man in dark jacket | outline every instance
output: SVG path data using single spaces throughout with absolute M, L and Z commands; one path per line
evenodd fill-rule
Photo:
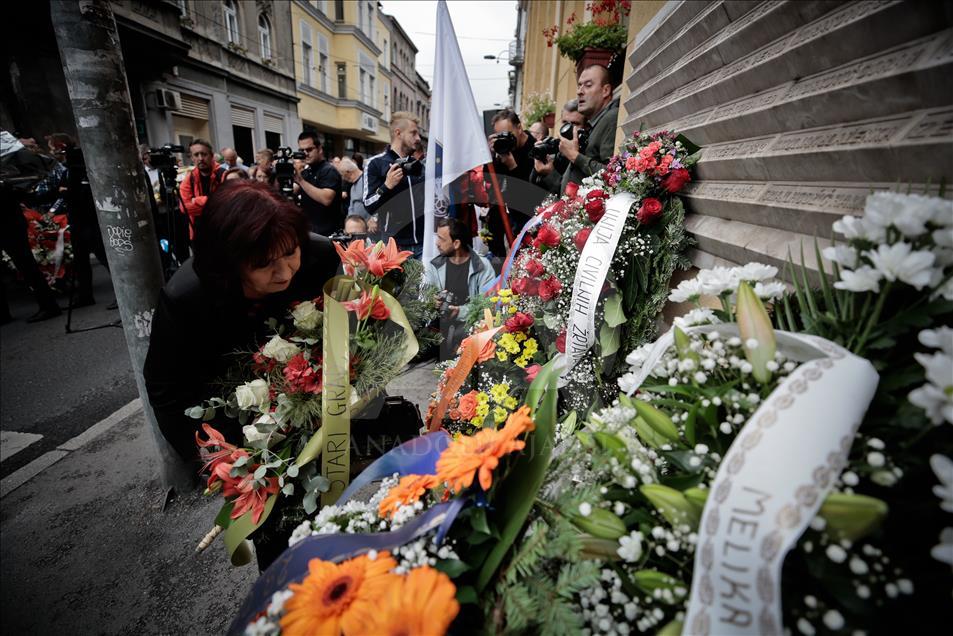
M 583 178 L 599 173 L 614 153 L 619 104 L 618 100 L 612 100 L 612 88 L 608 71 L 603 65 L 591 65 L 582 71 L 577 82 L 578 111 L 585 116 L 590 130 L 586 149 L 581 151 L 578 140 L 578 128 L 574 130 L 574 137 L 570 140 L 560 138 L 560 153 L 569 160 L 570 164 L 563 176 L 561 187 L 563 192 L 568 182 L 581 183 Z
M 317 132 L 305 131 L 298 136 L 298 149 L 308 157 L 303 162 L 295 160 L 295 182 L 301 191 L 301 207 L 310 220 L 312 231 L 323 236 L 330 236 L 343 229 L 343 224 L 345 215 L 342 205 L 342 181 L 340 173 L 325 157 L 323 147 L 319 142 Z
M 490 150 L 493 156 L 493 166 L 497 174 L 501 195 L 507 207 L 511 229 L 515 236 L 531 216 L 543 195 L 525 187 L 530 181 L 530 175 L 533 169 L 533 159 L 530 153 L 535 140 L 523 129 L 519 117 L 513 110 L 505 109 L 496 113 L 491 121 L 495 133 L 489 137 Z M 489 184 L 491 194 L 487 225 L 492 237 L 489 244 L 490 251 L 497 256 L 505 256 L 506 248 L 504 242 L 505 234 L 502 213 Z M 511 134 L 511 148 L 500 147 L 501 135 Z
M 423 254 L 424 208 L 424 166 L 419 163 L 405 170 L 395 164 L 398 160 L 411 157 L 420 142 L 418 119 L 411 113 L 403 111 L 393 113 L 390 124 L 391 143 L 384 152 L 371 158 L 366 162 L 363 177 L 363 195 L 364 207 L 369 214 L 378 216 L 384 237 L 393 237 L 401 250 L 410 250 L 418 260 Z

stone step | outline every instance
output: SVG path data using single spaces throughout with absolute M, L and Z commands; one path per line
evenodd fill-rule
M 627 79 L 630 90 L 638 90 L 642 104 L 660 99 L 686 83 L 697 79 L 745 56 L 826 14 L 839 8 L 843 3 L 820 0 L 768 0 L 761 3 L 747 3 L 748 11 L 736 19 L 730 17 L 725 3 L 714 3 L 695 20 L 690 30 L 661 50 L 651 55 Z M 702 33 L 698 27 L 703 24 L 709 25 L 709 29 Z M 693 46 L 692 50 L 684 51 L 689 46 Z
M 683 31 L 685 26 L 696 19 L 699 13 L 703 12 L 711 3 L 701 2 L 690 0 L 667 1 L 648 23 L 634 36 L 633 55 L 635 51 L 656 51 L 661 49 Z M 632 68 L 636 68 L 636 61 L 630 54 L 629 61 Z
M 849 183 L 837 182 L 814 184 L 782 182 L 710 181 L 691 182 L 681 193 L 688 207 L 696 214 L 753 224 L 810 236 L 832 238 L 832 222 L 847 214 L 859 215 L 863 213 L 867 196 L 873 191 L 888 191 L 897 189 L 897 183 Z M 938 195 L 939 185 L 912 184 L 910 192 Z M 901 187 L 906 192 L 907 185 Z
M 948 104 L 950 99 L 949 78 L 953 76 L 953 28 L 794 82 L 788 82 L 758 94 L 747 97 L 659 126 L 654 129 L 677 130 L 699 145 L 704 146 L 745 137 L 758 136 L 843 122 L 847 117 L 851 120 L 868 119 Z
M 736 221 L 690 213 L 686 218 L 686 227 L 693 235 L 697 242 L 697 249 L 713 257 L 740 264 L 757 262 L 778 267 L 779 271 L 778 277 L 787 280 L 785 267 L 790 257 L 796 265 L 801 263 L 801 251 L 803 246 L 804 263 L 811 274 L 811 283 L 819 283 L 817 260 L 814 247 L 815 237 L 803 234 Z M 832 244 L 829 239 L 817 238 L 817 244 L 821 250 Z M 830 273 L 832 269 L 831 263 L 822 258 L 825 271 Z M 704 263 L 696 263 L 701 268 Z
M 953 176 L 953 155 L 950 151 L 950 144 L 953 140 L 953 106 L 905 113 L 894 116 L 752 138 L 704 147 L 696 171 L 698 180 L 793 181 L 820 182 L 832 181 L 861 182 L 939 183 Z
M 637 128 L 641 122 L 647 127 L 654 127 L 747 96 L 823 71 L 933 33 L 950 26 L 942 3 L 918 3 L 914 12 L 907 3 L 870 1 L 848 4 L 778 39 L 755 52 L 698 79 L 687 83 L 665 96 L 648 103 L 640 93 L 634 93 L 626 102 L 626 110 L 630 115 L 625 123 L 628 128 Z M 876 38 L 868 37 L 871 32 L 881 34 Z

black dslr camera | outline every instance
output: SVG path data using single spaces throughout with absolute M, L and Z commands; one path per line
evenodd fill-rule
M 501 132 L 496 135 L 493 142 L 493 151 L 498 154 L 507 154 L 512 152 L 516 148 L 517 140 L 514 134 L 510 132 Z
M 175 184 L 176 179 L 177 161 L 174 153 L 185 153 L 185 146 L 168 143 L 160 147 L 149 149 L 149 158 L 151 166 L 158 169 L 167 187 L 171 184 Z
M 294 196 L 293 183 L 295 173 L 294 166 L 294 160 L 305 160 L 306 156 L 304 152 L 298 151 L 294 151 L 289 147 L 281 147 L 276 150 L 275 157 L 274 168 L 276 181 L 282 194 L 287 198 L 291 199 Z
M 415 177 L 419 176 L 423 173 L 424 165 L 422 162 L 411 156 L 400 158 L 391 164 L 403 171 L 405 176 L 411 176 Z
M 577 135 L 580 153 L 584 153 L 587 147 L 590 130 L 586 125 L 578 129 Z M 571 122 L 567 122 L 560 127 L 560 135 L 568 140 L 573 140 L 573 125 Z
M 545 139 L 537 143 L 531 148 L 530 153 L 533 158 L 543 162 L 547 162 L 550 155 L 556 155 L 559 151 L 559 139 L 551 137 L 546 137 Z
M 365 233 L 348 233 L 341 231 L 339 231 L 327 237 L 332 241 L 345 247 L 355 240 L 367 241 L 368 235 Z

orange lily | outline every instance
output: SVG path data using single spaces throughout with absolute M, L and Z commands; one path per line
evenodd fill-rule
M 362 291 L 361 296 L 357 299 L 342 303 L 346 310 L 355 312 L 359 320 L 366 320 L 369 316 L 377 320 L 386 320 L 390 315 L 390 310 L 383 301 L 376 293 L 372 296 L 368 295 L 366 291 Z
M 353 240 L 345 250 L 339 243 L 333 242 L 335 248 L 342 262 L 345 273 L 350 276 L 354 275 L 356 270 L 368 267 L 368 255 L 372 250 L 365 248 L 364 240 Z
M 399 251 L 395 240 L 391 237 L 385 247 L 383 242 L 378 242 L 369 252 L 367 260 L 367 267 L 369 272 L 373 275 L 379 278 L 385 277 L 386 273 L 394 269 L 402 269 L 401 265 L 406 259 L 412 255 L 412 251 Z
M 252 520 L 256 525 L 264 511 L 265 504 L 269 495 L 278 493 L 278 481 L 276 477 L 265 478 L 265 485 L 257 485 L 253 474 L 255 466 L 251 471 L 240 479 L 224 483 L 223 493 L 225 497 L 237 496 L 234 502 L 234 507 L 230 516 L 233 520 L 238 518 L 248 511 L 252 511 Z

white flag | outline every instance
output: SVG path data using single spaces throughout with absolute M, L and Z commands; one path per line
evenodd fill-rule
M 477 109 L 446 2 L 442 0 L 437 3 L 436 24 L 436 44 L 426 167 L 423 262 L 426 263 L 436 255 L 434 238 L 435 216 L 446 216 L 449 198 L 445 187 L 467 171 L 491 161 L 487 141 L 483 130 L 482 119 Z

